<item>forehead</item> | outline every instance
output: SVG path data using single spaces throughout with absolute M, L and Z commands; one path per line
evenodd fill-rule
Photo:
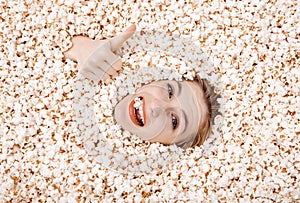
M 172 84 L 175 90 L 175 96 L 178 102 L 180 112 L 181 116 L 181 119 L 186 118 L 186 130 L 181 129 L 182 134 L 177 135 L 176 143 L 177 142 L 187 141 L 194 138 L 196 136 L 199 126 L 204 122 L 208 115 L 208 111 L 205 99 L 202 85 L 196 81 L 180 81 L 180 82 L 173 80 L 165 80 L 153 82 L 154 85 L 161 86 L 165 88 L 167 83 Z
M 207 113 L 204 97 L 203 91 L 201 85 L 198 84 L 198 82 L 192 81 L 183 81 L 178 83 L 181 84 L 182 88 L 182 92 L 179 96 L 179 100 L 181 104 L 182 108 L 182 110 L 186 113 L 187 117 L 187 130 L 182 133 L 182 135 L 179 135 L 180 140 L 176 140 L 179 141 L 179 142 L 193 140 L 195 137 L 198 131 L 199 126 L 205 119 L 206 111 Z

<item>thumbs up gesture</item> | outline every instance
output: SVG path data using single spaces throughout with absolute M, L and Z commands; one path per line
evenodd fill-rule
M 77 36 L 72 38 L 72 42 L 73 46 L 69 50 L 64 53 L 65 57 L 78 62 L 78 67 L 79 73 L 88 78 L 98 83 L 100 79 L 106 81 L 111 75 L 115 75 L 116 71 L 120 70 L 122 66 L 122 62 L 120 56 L 116 54 L 116 51 L 121 48 L 122 44 L 127 40 L 135 33 L 136 27 L 135 25 L 130 25 L 125 31 L 118 35 L 110 39 L 104 40 L 93 40 L 87 37 Z

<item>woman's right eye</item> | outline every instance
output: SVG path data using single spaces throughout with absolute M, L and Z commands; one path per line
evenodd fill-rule
M 169 99 L 171 99 L 171 97 L 172 97 L 174 93 L 173 88 L 169 83 L 168 86 L 168 91 Z

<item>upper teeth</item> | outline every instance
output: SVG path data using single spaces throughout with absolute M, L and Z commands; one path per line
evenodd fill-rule
M 143 105 L 143 101 L 140 97 L 136 97 L 134 100 L 135 104 L 134 102 L 134 108 L 138 109 L 139 111 L 139 113 L 144 124 L 144 120 Z

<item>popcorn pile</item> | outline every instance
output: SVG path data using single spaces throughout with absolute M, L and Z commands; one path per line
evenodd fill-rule
M 1 81 L 0 96 L 0 153 L 0 202 L 142 202 L 296 202 L 300 201 L 300 55 L 300 14 L 299 3 L 293 0 L 224 2 L 216 1 L 126 1 L 68 1 L 61 0 L 53 1 L 20 0 L 16 1 L 0 0 L 0 77 Z M 113 119 L 113 109 L 117 102 L 128 93 L 132 93 L 144 83 L 162 79 L 182 80 L 182 76 L 191 80 L 196 74 L 208 79 L 222 96 L 220 100 L 222 116 L 216 117 L 213 133 L 201 147 L 185 150 L 175 147 L 145 142 L 121 128 Z M 138 28 L 137 34 L 122 47 L 124 69 L 106 84 L 96 84 L 80 76 L 74 62 L 64 59 L 63 54 L 71 45 L 71 36 L 82 35 L 97 39 L 113 37 L 134 22 Z

